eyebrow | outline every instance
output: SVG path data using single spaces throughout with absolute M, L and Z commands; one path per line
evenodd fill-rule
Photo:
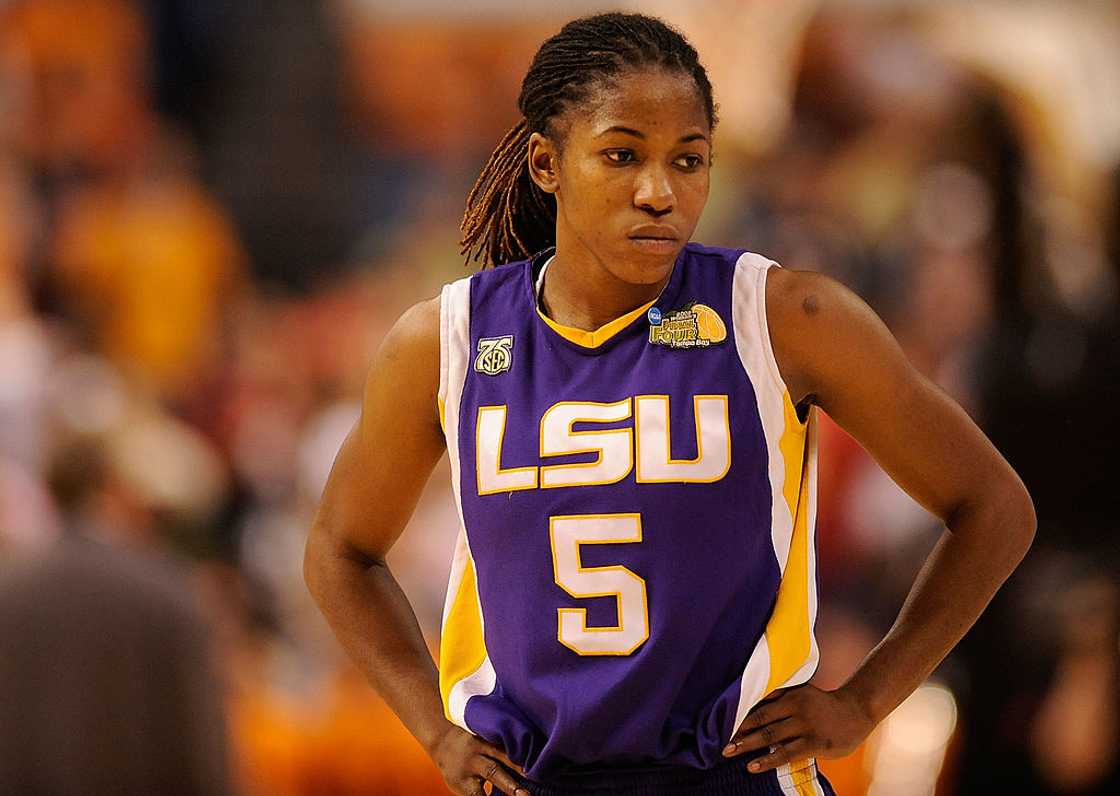
M 612 132 L 618 132 L 634 136 L 640 139 L 644 140 L 645 136 L 639 131 L 620 125 L 613 125 L 600 132 L 596 137 L 600 137 Z M 698 140 L 702 140 L 707 141 L 707 137 L 701 133 L 696 133 L 681 137 L 678 143 L 686 143 Z

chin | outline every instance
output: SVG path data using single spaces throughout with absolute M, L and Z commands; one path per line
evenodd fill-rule
M 614 275 L 622 281 L 636 285 L 643 285 L 654 284 L 667 278 L 672 270 L 676 256 L 654 262 L 650 261 L 640 262 L 631 261 L 614 271 Z
M 647 247 L 640 244 L 629 246 L 624 256 L 619 258 L 620 267 L 614 274 L 621 280 L 635 284 L 648 284 L 655 283 L 665 278 L 671 270 L 684 244 L 674 240 L 674 248 L 664 251 L 650 251 Z

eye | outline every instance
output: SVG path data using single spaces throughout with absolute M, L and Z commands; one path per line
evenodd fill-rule
M 701 156 L 693 154 L 689 155 L 685 155 L 678 159 L 678 161 L 687 159 L 686 168 L 694 169 L 703 164 L 704 160 Z
M 618 149 L 614 150 L 608 150 L 605 154 L 611 162 L 620 164 L 622 163 L 633 162 L 633 153 L 631 150 L 623 149 Z M 615 159 L 612 155 L 622 155 L 629 156 L 631 160 L 621 159 Z

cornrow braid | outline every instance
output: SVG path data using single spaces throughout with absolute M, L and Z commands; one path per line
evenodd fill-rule
M 530 256 L 555 243 L 556 198 L 538 187 L 529 174 L 527 154 L 530 135 L 537 131 L 553 140 L 562 152 L 566 132 L 560 124 L 562 114 L 586 100 L 594 86 L 609 82 L 627 69 L 658 66 L 683 73 L 694 80 L 703 101 L 710 128 L 714 132 L 718 114 L 708 76 L 696 52 L 680 32 L 659 19 L 636 13 L 609 12 L 574 19 L 540 46 L 523 80 L 517 104 L 523 116 L 502 138 L 488 160 L 470 192 L 461 225 L 461 252 L 469 262 L 483 258 L 483 267 L 491 267 Z

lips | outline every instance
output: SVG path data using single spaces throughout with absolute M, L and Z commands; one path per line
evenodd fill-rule
M 637 239 L 662 240 L 675 241 L 678 237 L 675 228 L 659 225 L 644 225 L 631 230 L 628 235 L 631 239 Z

